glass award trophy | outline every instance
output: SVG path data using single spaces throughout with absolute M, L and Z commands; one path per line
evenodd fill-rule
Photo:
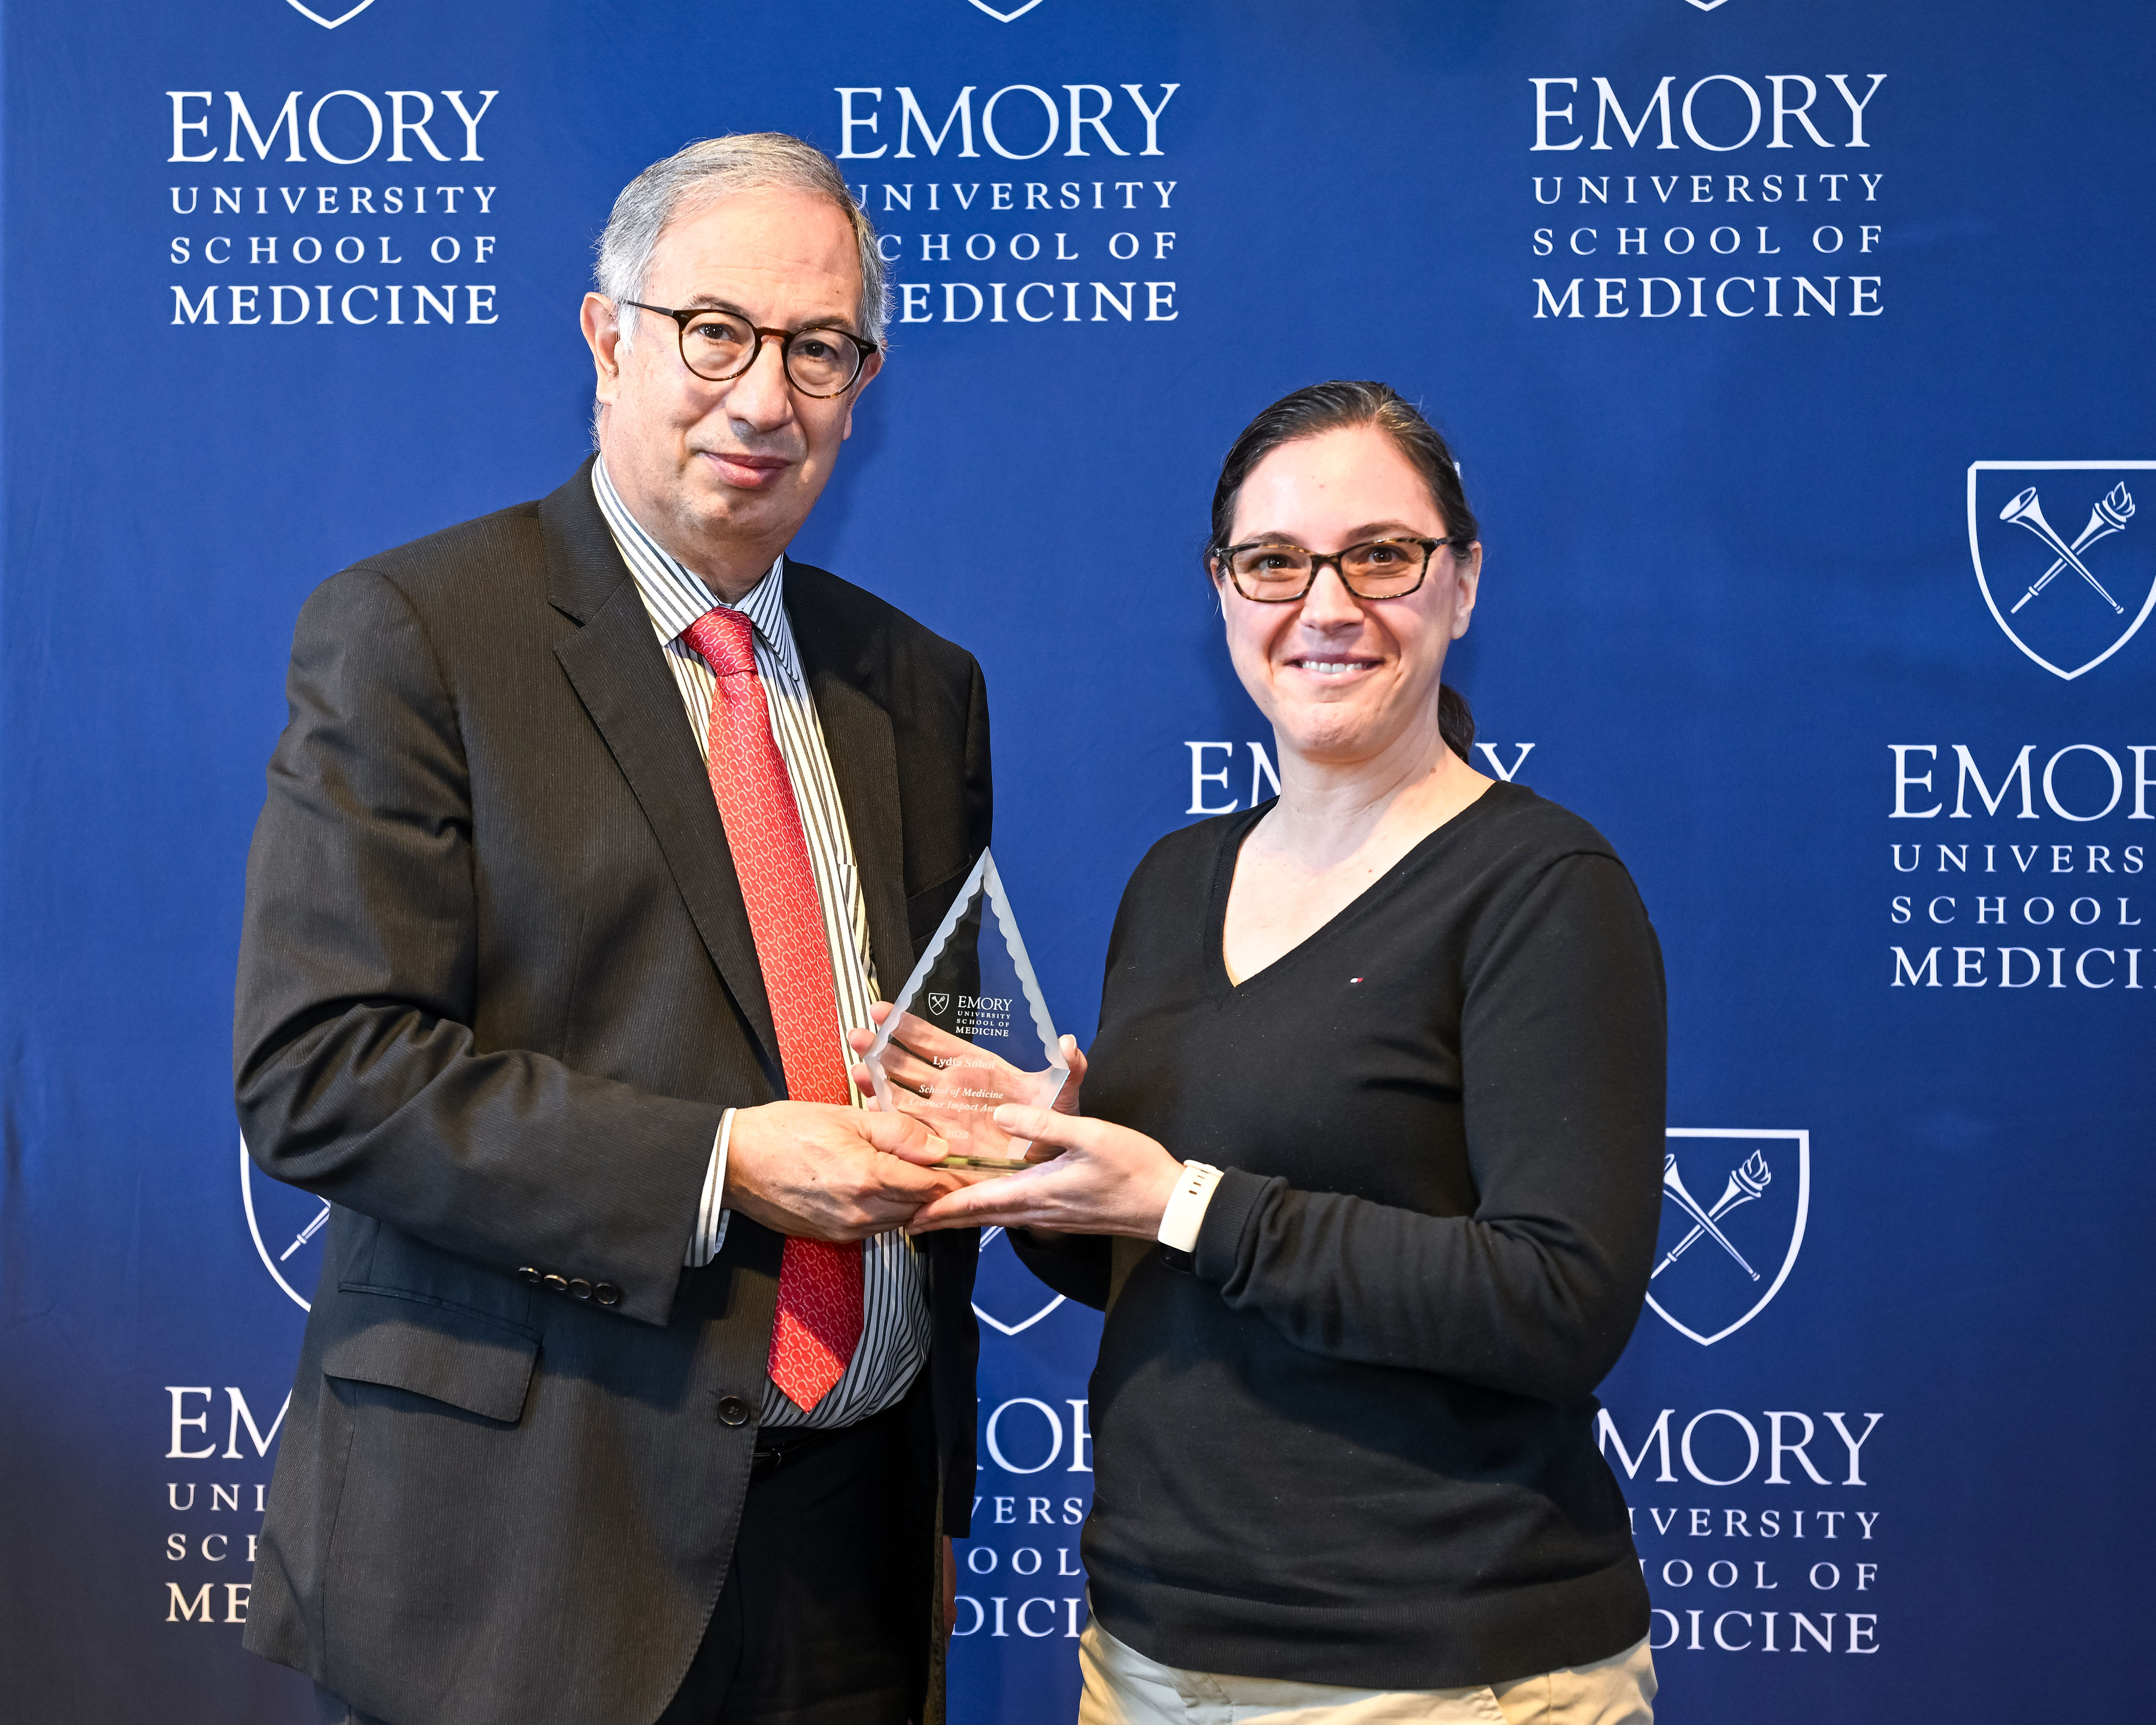
M 993 1123 L 993 1111 L 1004 1102 L 1050 1107 L 1070 1073 L 996 866 L 984 850 L 864 1056 L 880 1111 L 906 1112 L 920 1119 L 949 1144 L 943 1166 L 983 1173 L 1003 1173 L 1029 1167 L 1029 1141 L 1011 1137 Z

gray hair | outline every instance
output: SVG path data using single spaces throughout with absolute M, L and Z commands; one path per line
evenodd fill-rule
M 854 200 L 839 170 L 827 154 L 797 137 L 778 132 L 758 132 L 701 140 L 648 167 L 621 191 L 597 247 L 596 285 L 598 291 L 618 303 L 642 299 L 655 244 L 670 223 L 721 198 L 757 188 L 785 187 L 825 196 L 844 213 L 856 239 L 861 285 L 856 314 L 861 336 L 881 345 L 889 311 L 885 264 L 872 224 Z M 633 320 L 621 322 L 621 341 L 629 346 Z

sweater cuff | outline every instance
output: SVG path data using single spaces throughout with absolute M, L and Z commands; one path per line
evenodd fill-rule
M 1224 1170 L 1210 1196 L 1193 1253 L 1194 1274 L 1206 1281 L 1224 1285 L 1235 1276 L 1240 1261 L 1241 1243 L 1247 1228 L 1275 1181 L 1231 1167 Z

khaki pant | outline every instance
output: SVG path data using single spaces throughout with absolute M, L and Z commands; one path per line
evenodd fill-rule
M 1084 1682 L 1078 1725 L 1652 1725 L 1652 1702 L 1657 1686 L 1646 1641 L 1597 1663 L 1488 1686 L 1419 1692 L 1379 1692 L 1320 1684 L 1183 1671 L 1161 1664 L 1119 1641 L 1095 1621 L 1085 1630 L 1080 1651 Z

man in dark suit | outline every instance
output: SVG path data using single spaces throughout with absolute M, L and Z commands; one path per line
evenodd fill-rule
M 598 454 L 554 494 L 362 562 L 317 588 L 298 620 L 280 740 L 250 859 L 234 1030 L 237 1101 L 257 1162 L 336 1205 L 262 1536 L 246 1644 L 315 1679 L 326 1718 L 403 1725 L 900 1724 L 939 1716 L 947 1543 L 967 1529 L 973 1476 L 974 1239 L 894 1231 L 954 1183 L 919 1126 L 856 1106 L 844 1034 L 901 981 L 989 836 L 990 786 L 985 689 L 973 658 L 862 590 L 783 555 L 825 485 L 858 396 L 878 369 L 885 290 L 873 236 L 827 157 L 767 133 L 697 144 L 639 175 L 618 201 L 583 321 L 597 372 Z

